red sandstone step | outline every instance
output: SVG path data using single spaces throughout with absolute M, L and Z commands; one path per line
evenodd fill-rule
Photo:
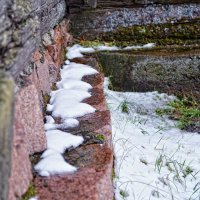
M 85 140 L 82 145 L 75 149 L 69 149 L 64 153 L 64 157 L 68 163 L 78 167 L 78 171 L 73 174 L 66 174 L 48 177 L 48 178 L 41 177 L 35 173 L 34 180 L 34 184 L 36 188 L 38 199 L 43 200 L 113 200 L 112 170 L 113 164 L 113 160 L 111 126 L 110 112 L 107 109 L 103 91 L 103 83 L 104 77 L 100 74 L 83 77 L 83 80 L 91 84 L 94 87 L 91 91 L 92 97 L 83 100 L 97 109 L 98 110 L 94 113 L 86 115 L 78 119 L 80 123 L 79 127 L 70 130 L 73 134 L 82 135 Z M 76 62 L 87 64 L 97 69 L 98 65 L 94 59 L 89 57 L 89 58 L 76 59 Z M 104 137 L 100 141 L 99 137 Z

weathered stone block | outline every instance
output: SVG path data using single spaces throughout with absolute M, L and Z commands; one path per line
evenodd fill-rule
M 84 38 L 89 40 L 96 39 L 101 39 L 112 40 L 112 37 L 105 37 L 109 32 L 111 34 L 121 28 L 127 28 L 137 26 L 157 26 L 166 24 L 166 27 L 162 28 L 161 26 L 161 32 L 166 31 L 167 33 L 167 29 L 171 23 L 172 28 L 174 24 L 184 23 L 198 21 L 200 18 L 200 4 L 197 3 L 191 4 L 179 4 L 159 5 L 161 4 L 155 5 L 140 6 L 129 8 L 115 8 L 107 9 L 87 10 L 71 16 L 72 26 L 72 32 L 76 38 L 77 37 Z M 133 36 L 132 32 L 127 32 L 125 36 L 129 34 Z M 122 41 L 124 36 L 120 34 L 121 39 Z M 171 34 L 176 37 L 175 33 Z M 136 36 L 140 37 L 140 33 Z M 177 27 L 177 33 L 179 30 Z M 116 35 L 119 33 L 117 31 Z M 141 31 L 142 36 L 142 30 Z M 159 36 L 159 34 L 156 35 Z
M 0 199 L 3 200 L 7 200 L 8 198 L 8 185 L 11 169 L 11 164 L 12 144 L 12 135 L 13 128 L 12 130 L 13 114 L 14 94 L 14 84 L 12 79 L 4 73 L 0 71 Z
M 199 53 L 199 49 L 194 50 L 174 49 L 165 49 L 137 51 L 120 53 L 98 53 L 99 60 L 107 76 L 112 76 L 112 86 L 114 90 L 131 91 L 144 92 L 157 90 L 160 92 L 164 92 L 172 94 L 187 96 L 196 98 L 198 100 L 200 97 L 200 91 L 199 87 L 200 83 L 200 70 L 199 66 L 200 60 Z
M 41 37 L 56 25 L 65 16 L 65 12 L 66 6 L 65 0 L 55 0 L 47 1 L 37 0 L 35 1 L 31 0 L 25 1 L 25 0 L 3 1 L 1 0 L 0 5 L 0 24 L 0 58 L 2 62 L 0 64 L 0 68 L 3 68 L 11 72 L 15 79 L 23 69 L 28 65 L 30 61 L 31 55 L 38 46 L 41 41 Z

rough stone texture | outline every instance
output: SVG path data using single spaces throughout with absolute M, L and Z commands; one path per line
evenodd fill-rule
M 24 84 L 29 83 L 34 84 L 37 88 L 40 99 L 41 110 L 45 105 L 44 104 L 44 99 L 45 95 L 49 94 L 51 90 L 52 85 L 57 81 L 58 77 L 59 70 L 65 58 L 66 46 L 70 43 L 72 39 L 69 33 L 68 32 L 68 22 L 69 21 L 65 20 L 61 22 L 61 23 L 48 33 L 44 35 L 43 40 L 43 46 L 39 50 L 35 51 L 32 57 L 32 65 L 26 67 L 21 77 L 23 80 Z
M 111 120 L 110 113 L 107 109 L 107 111 L 98 111 L 92 114 L 88 115 L 85 116 L 80 119 L 80 125 L 78 128 L 73 130 L 76 132 L 76 129 L 80 134 L 82 131 L 83 135 L 88 132 L 93 132 L 94 135 L 99 135 L 97 134 L 104 135 L 107 140 L 106 141 L 109 147 L 112 148 L 112 139 L 111 124 Z
M 98 0 L 98 7 L 103 8 L 112 7 L 110 8 L 117 7 L 133 7 L 139 4 L 145 4 L 143 5 L 150 4 L 154 4 L 152 3 L 159 4 L 167 4 L 172 3 L 170 4 L 185 3 L 192 3 L 197 2 L 197 3 L 200 1 L 196 0 L 123 0 L 119 1 L 113 0 Z
M 107 109 L 106 103 L 104 98 L 104 94 L 102 90 L 103 89 L 96 88 L 94 90 L 93 88 L 91 92 L 92 96 L 91 97 L 83 101 L 85 103 L 89 104 L 95 108 L 96 109 L 100 111 L 108 110 Z
M 104 9 L 109 8 L 113 9 L 114 8 L 131 8 L 136 7 L 139 5 L 145 6 L 151 4 L 165 4 L 163 5 L 169 4 L 173 4 L 192 3 L 199 3 L 199 0 L 123 0 L 119 1 L 113 0 L 68 0 L 67 3 L 67 9 L 68 13 L 78 13 L 82 11 L 83 10 L 87 10 L 93 8 L 93 9 L 96 8 Z
M 113 189 L 111 175 L 112 175 L 113 157 L 111 137 L 111 125 L 110 112 L 107 110 L 105 100 L 103 93 L 103 83 L 104 77 L 100 72 L 98 75 L 95 75 L 84 77 L 83 80 L 91 83 L 93 87 L 92 91 L 92 96 L 84 101 L 97 108 L 95 113 L 86 115 L 78 119 L 80 122 L 80 126 L 70 130 L 62 130 L 65 131 L 69 131 L 76 135 L 82 135 L 84 138 L 84 143 L 80 147 L 66 151 L 64 154 L 65 159 L 70 163 L 78 167 L 79 169 L 75 174 L 67 174 L 60 176 L 54 176 L 47 178 L 43 178 L 35 174 L 34 182 L 40 200 L 52 199 L 57 200 L 63 200 L 67 199 L 76 200 L 113 200 Z M 79 59 L 76 59 L 76 62 L 88 64 L 97 69 L 98 67 L 97 62 L 91 58 L 83 58 Z M 61 120 L 55 119 L 57 123 Z M 102 140 L 97 136 L 101 136 Z
M 8 189 L 9 191 L 8 184 L 10 174 L 11 166 L 12 146 L 11 147 L 12 135 L 12 131 L 13 131 L 12 127 L 13 113 L 14 93 L 14 84 L 12 79 L 8 76 L 0 71 L 0 199 L 3 200 L 7 200 L 8 196 Z
M 16 137 L 22 138 L 25 142 L 26 150 L 27 154 L 30 155 L 36 152 L 40 152 L 46 149 L 46 139 L 44 130 L 43 119 L 42 113 L 40 109 L 39 96 L 37 90 L 34 85 L 28 85 L 30 86 L 23 87 L 18 93 L 16 98 L 15 107 L 16 111 L 19 115 L 15 115 L 15 126 L 14 128 Z M 20 112 L 21 114 L 18 113 Z
M 27 0 L 29 1 L 21 0 L 1 0 L 0 5 L 0 26 L 1 24 L 0 33 L 0 60 L 1 58 L 0 68 L 2 68 L 10 71 L 14 77 L 18 76 L 21 70 L 22 70 L 29 64 L 31 55 L 35 50 L 41 41 L 41 36 L 48 32 L 51 29 L 64 17 L 65 13 L 65 9 L 66 5 L 64 0 L 51 0 L 47 1 L 39 0 Z
M 11 175 L 9 181 L 9 196 L 5 199 L 11 200 L 15 200 L 20 198 L 22 194 L 24 194 L 29 186 L 29 185 L 32 180 L 32 170 L 31 165 L 28 154 L 27 153 L 27 149 L 26 140 L 24 139 L 19 135 L 14 134 L 12 151 L 12 162 Z M 20 117 L 20 112 L 19 110 L 15 112 L 17 116 Z M 18 127 L 18 129 L 23 129 L 23 127 Z
M 40 152 L 46 149 L 46 138 L 44 130 L 42 114 L 39 105 L 39 98 L 38 93 L 34 85 L 30 85 L 22 88 L 17 94 L 16 97 L 15 106 L 14 127 L 13 142 L 12 163 L 11 174 L 9 182 L 9 200 L 14 200 L 20 198 L 22 194 L 24 194 L 29 186 L 32 179 L 32 172 L 31 164 L 29 158 L 29 154 L 32 154 L 36 152 Z
M 74 36 L 83 38 L 91 40 L 92 39 L 97 39 L 103 36 L 105 37 L 106 33 L 109 33 L 116 30 L 121 27 L 129 27 L 141 25 L 145 25 L 156 24 L 154 25 L 163 24 L 169 24 L 167 23 L 173 24 L 181 22 L 181 23 L 200 19 L 200 4 L 196 3 L 189 3 L 187 4 L 179 4 L 175 5 L 171 4 L 167 5 L 152 5 L 142 6 L 130 8 L 117 8 L 107 9 L 87 10 L 71 16 L 72 26 L 72 31 Z
M 134 91 L 144 92 L 157 90 L 161 92 L 166 92 L 172 94 L 191 96 L 199 100 L 200 96 L 200 91 L 199 87 L 200 83 L 200 73 L 199 62 L 200 64 L 199 49 L 193 50 L 182 51 L 174 49 L 170 49 L 170 51 L 166 49 L 159 49 L 157 50 L 141 51 L 137 52 L 121 53 L 99 53 L 99 59 L 104 69 L 107 76 L 112 75 L 112 85 L 115 90 Z
M 39 193 L 39 198 L 42 200 L 52 199 L 53 200 L 64 200 L 68 199 L 79 200 L 93 200 L 112 200 L 113 196 L 111 193 L 112 189 L 112 185 L 111 180 L 109 184 L 105 177 L 109 177 L 112 172 L 112 165 L 108 165 L 107 166 L 105 162 L 106 169 L 102 170 L 98 172 L 93 168 L 86 167 L 81 169 L 76 173 L 72 175 L 61 176 L 59 177 L 57 176 L 49 178 L 36 177 L 35 182 L 34 182 Z

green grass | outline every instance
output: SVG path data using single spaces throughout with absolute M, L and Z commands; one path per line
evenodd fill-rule
M 129 195 L 127 191 L 121 189 L 120 191 L 120 195 L 124 198 L 122 199 L 126 199 Z
M 122 102 L 120 106 L 121 107 L 121 111 L 124 113 L 129 113 L 129 107 L 127 101 L 126 100 Z
M 183 172 L 183 176 L 185 179 L 188 175 L 193 173 L 193 169 L 189 166 L 187 166 Z
M 188 98 L 183 98 L 181 99 L 175 100 L 169 103 L 168 104 L 169 108 L 165 109 L 160 109 L 160 108 L 155 111 L 157 115 L 161 116 L 165 115 L 169 115 L 172 119 L 178 120 L 178 127 L 181 129 L 185 129 L 190 126 L 193 126 L 200 121 L 200 106 L 199 102 L 196 101 Z
M 160 116 L 172 114 L 171 113 L 172 110 L 168 108 L 167 109 L 163 109 L 159 108 L 155 110 L 156 114 Z

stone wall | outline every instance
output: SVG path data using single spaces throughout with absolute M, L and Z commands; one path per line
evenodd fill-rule
M 71 36 L 68 33 L 68 21 L 63 19 L 66 14 L 66 4 L 65 0 L 51 0 L 47 1 L 41 0 L 0 0 L 0 94 L 0 118 L 1 122 L 0 129 L 0 200 L 12 200 L 19 199 L 21 195 L 25 193 L 32 179 L 32 169 L 29 157 L 33 153 L 43 151 L 46 147 L 46 138 L 44 133 L 43 110 L 47 98 L 51 88 L 57 79 L 59 69 L 63 62 L 65 55 L 65 51 L 66 47 L 71 40 Z
M 17 77 L 22 70 L 29 64 L 31 55 L 39 45 L 41 41 L 41 36 L 48 32 L 51 29 L 63 18 L 65 14 L 66 8 L 65 0 L 51 0 L 47 1 L 41 0 L 6 0 L 1 0 L 0 3 L 0 56 L 1 63 L 0 64 L 0 69 L 10 71 L 13 76 Z

